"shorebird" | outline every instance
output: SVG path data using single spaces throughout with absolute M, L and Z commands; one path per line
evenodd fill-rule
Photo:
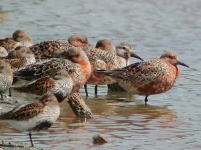
M 65 69 L 72 79 L 74 84 L 73 88 L 71 92 L 72 93 L 77 92 L 86 82 L 90 76 L 91 72 L 91 66 L 89 61 L 88 58 L 83 50 L 79 47 L 73 47 L 68 50 L 69 51 L 64 51 L 62 54 L 63 59 L 61 58 L 55 58 L 47 60 L 43 63 L 39 63 L 37 62 L 33 64 L 27 66 L 23 69 L 16 72 L 14 72 L 14 75 L 21 78 L 30 80 L 31 78 L 33 79 L 37 79 L 41 77 L 50 76 L 60 69 Z
M 13 33 L 12 37 L 15 41 L 19 42 L 19 45 L 22 46 L 28 47 L 33 45 L 33 41 L 31 37 L 30 37 L 28 33 L 23 30 L 17 30 Z
M 120 57 L 116 55 L 116 50 L 112 42 L 104 39 L 105 40 L 99 40 L 97 43 L 95 48 L 89 48 L 83 47 L 83 50 L 87 53 L 87 57 L 88 56 L 93 69 L 91 76 L 87 82 L 87 84 L 91 84 L 95 85 L 95 94 L 97 97 L 97 89 L 98 85 L 104 85 L 111 84 L 116 82 L 117 81 L 112 78 L 107 76 L 101 76 L 94 71 L 99 70 L 109 70 L 114 69 L 119 67 L 119 64 L 121 64 Z M 124 54 L 125 56 L 125 53 L 131 53 L 126 55 L 128 55 L 142 60 L 141 58 L 134 53 L 129 52 L 125 52 Z M 85 88 L 86 96 L 88 96 L 87 87 L 85 84 Z M 127 45 L 125 44 L 120 46 L 123 48 L 128 48 L 126 47 Z M 118 48 L 120 49 L 120 47 Z M 120 51 L 122 50 L 118 50 Z
M 133 52 L 132 53 L 132 49 L 131 45 L 126 42 L 123 42 L 119 44 L 116 48 L 117 57 L 116 58 L 116 68 L 114 69 L 125 67 L 128 65 L 129 65 L 129 58 L 133 57 L 143 61 L 143 59 L 137 55 Z
M 19 46 L 14 49 L 16 50 L 11 51 L 6 58 L 2 59 L 7 62 L 11 65 L 11 68 L 15 71 L 20 69 L 26 66 L 27 65 L 31 64 L 36 62 L 36 61 L 35 57 L 33 53 L 28 47 L 23 46 Z
M 190 67 L 189 66 L 179 61 L 177 56 L 176 53 L 171 52 L 167 52 L 162 55 L 159 59 L 156 59 L 148 61 L 136 63 L 130 65 L 121 69 L 117 69 L 106 71 L 95 71 L 99 74 L 109 76 L 114 78 L 119 84 L 122 87 L 127 91 L 132 94 L 143 95 L 145 96 L 145 105 L 147 105 L 148 100 L 148 96 L 151 95 L 163 93 L 171 89 L 176 81 L 180 73 L 180 71 L 177 65 L 181 65 L 186 67 Z
M 86 37 L 83 35 L 73 35 L 69 37 L 68 40 L 50 40 L 41 42 L 36 44 L 29 48 L 34 52 L 34 53 L 37 58 L 43 58 L 58 57 L 59 54 L 63 52 L 68 50 L 70 48 L 75 46 L 76 47 L 81 47 L 85 46 L 89 44 L 87 37 Z
M 132 49 L 131 45 L 126 42 L 124 42 L 120 43 L 116 48 L 116 50 L 117 56 L 115 58 L 115 65 L 114 69 L 122 68 L 127 66 L 128 64 L 129 66 L 129 58 L 133 57 L 143 61 L 143 59 L 137 55 L 133 52 L 132 53 Z M 108 89 L 111 91 L 124 91 L 118 84 L 117 82 L 116 82 L 112 84 L 108 84 Z
M 114 69 L 112 68 L 114 65 L 114 59 L 116 55 L 116 51 L 114 46 L 112 42 L 108 40 L 104 39 L 105 40 L 99 40 L 96 45 L 96 47 L 91 46 L 89 45 L 81 48 L 83 49 L 83 50 L 87 55 L 91 64 L 92 68 L 92 73 L 86 84 L 84 86 L 86 94 L 87 98 L 88 97 L 87 84 L 94 84 L 95 86 L 95 94 L 97 97 L 97 85 L 98 85 L 97 81 L 101 79 L 99 78 L 102 77 L 94 72 L 96 70 L 103 70 Z M 114 82 L 113 78 L 110 82 Z
M 56 96 L 58 101 L 61 102 L 72 92 L 72 90 L 74 83 L 71 77 L 67 71 L 63 69 L 55 72 L 49 76 L 42 77 L 27 84 L 20 87 L 14 87 L 14 89 L 22 92 L 26 92 L 38 95 L 42 95 L 49 91 L 52 92 Z
M 8 54 L 7 50 L 3 47 L 0 46 L 0 59 L 2 58 L 6 58 L 4 57 L 8 56 Z
M 1 39 L 0 40 L 0 46 L 5 48 L 6 49 L 8 53 L 12 51 L 18 46 L 20 46 L 19 42 L 16 41 L 11 38 L 5 37 L 7 38 Z
M 58 118 L 60 114 L 60 107 L 58 102 L 56 98 L 53 94 L 49 93 L 46 93 L 41 99 L 32 103 L 25 105 L 26 104 L 22 105 L 16 107 L 12 110 L 0 116 L 0 120 L 4 121 L 8 123 L 14 128 L 18 130 L 23 132 L 25 131 L 29 132 L 29 136 L 32 148 L 34 145 L 32 139 L 32 132 L 36 132 L 50 128 L 52 125 Z
M 8 52 L 8 53 L 15 49 L 18 46 L 24 46 L 28 47 L 34 44 L 33 43 L 33 42 L 30 36 L 25 31 L 21 30 L 16 30 L 13 34 L 12 38 L 7 37 L 3 39 L 0 39 L 0 46 L 4 47 Z
M 10 65 L 8 65 L 10 64 L 2 60 L 0 60 L 0 91 L 1 99 L 3 99 L 3 93 L 4 93 L 9 89 L 12 84 L 13 80 L 13 72 Z

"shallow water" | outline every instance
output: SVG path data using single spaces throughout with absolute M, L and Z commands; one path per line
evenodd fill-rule
M 93 97 L 93 86 L 89 87 L 90 96 L 86 101 L 94 115 L 94 119 L 85 121 L 76 119 L 74 115 L 67 104 L 63 102 L 61 118 L 46 132 L 37 133 L 33 135 L 34 142 L 37 147 L 51 148 L 56 149 L 153 149 L 155 150 L 164 148 L 173 149 L 201 149 L 201 144 L 200 140 L 201 132 L 201 108 L 200 97 L 201 73 L 200 69 L 201 53 L 200 49 L 201 45 L 201 0 L 195 0 L 160 1 L 154 0 L 123 0 L 109 1 L 105 0 L 93 2 L 92 0 L 84 1 L 79 0 L 75 1 L 70 0 L 66 1 L 62 0 L 58 1 L 48 0 L 27 1 L 25 0 L 13 1 L 1 0 L 0 7 L 0 37 L 11 36 L 16 29 L 25 29 L 33 38 L 34 42 L 50 39 L 64 39 L 75 33 L 86 35 L 92 45 L 95 45 L 96 41 L 103 38 L 110 39 L 116 45 L 121 42 L 125 41 L 130 43 L 134 47 L 134 51 L 140 56 L 146 60 L 159 57 L 165 51 L 173 51 L 178 53 L 180 60 L 188 64 L 191 68 L 185 68 L 181 66 L 181 74 L 175 86 L 169 91 L 163 94 L 152 96 L 149 99 L 149 105 L 145 108 L 142 96 L 136 96 L 128 103 L 129 96 L 125 93 L 107 93 L 107 88 L 102 86 L 98 89 L 99 98 Z M 23 133 L 20 133 L 3 123 L 1 123 L 0 130 L 0 140 L 21 141 L 29 142 L 28 136 Z M 102 133 L 108 138 L 109 143 L 102 145 L 92 145 L 92 137 L 98 133 Z M 137 62 L 133 58 L 130 62 Z M 26 95 L 22 95 L 24 100 Z

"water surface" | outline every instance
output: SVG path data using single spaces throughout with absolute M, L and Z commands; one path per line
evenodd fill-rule
M 185 68 L 181 66 L 181 74 L 177 82 L 173 88 L 166 93 L 149 97 L 149 104 L 146 108 L 143 104 L 144 97 L 140 96 L 133 97 L 131 102 L 126 102 L 129 97 L 126 93 L 107 93 L 107 88 L 101 85 L 98 92 L 99 97 L 95 98 L 93 94 L 93 86 L 89 87 L 90 96 L 86 101 L 94 115 L 94 119 L 83 121 L 76 118 L 66 102 L 62 103 L 62 113 L 58 121 L 48 131 L 39 133 L 33 135 L 34 142 L 37 147 L 51 148 L 56 149 L 149 149 L 155 150 L 165 148 L 178 150 L 179 149 L 201 149 L 201 144 L 200 140 L 201 132 L 201 108 L 200 98 L 201 54 L 200 48 L 201 46 L 201 1 L 197 0 L 157 1 L 159 0 L 120 0 L 112 1 L 104 0 L 96 2 L 92 0 L 84 1 L 79 0 L 75 1 L 71 0 L 63 1 L 44 0 L 28 1 L 24 0 L 14 1 L 1 0 L 0 7 L 0 37 L 11 36 L 16 29 L 24 29 L 30 34 L 35 42 L 51 39 L 65 39 L 74 34 L 83 34 L 87 36 L 91 44 L 95 45 L 96 41 L 102 39 L 109 39 L 116 45 L 121 42 L 125 41 L 130 43 L 137 54 L 146 60 L 159 57 L 165 51 L 174 51 L 179 55 L 179 59 L 189 65 L 191 68 Z M 29 142 L 28 136 L 24 133 L 20 133 L 3 123 L 1 123 L 0 130 L 0 140 L 18 141 Z M 98 133 L 102 133 L 108 138 L 109 143 L 102 145 L 92 145 L 92 137 Z M 29 99 L 24 95 L 20 95 L 26 100 Z M 132 58 L 131 63 L 137 61 Z

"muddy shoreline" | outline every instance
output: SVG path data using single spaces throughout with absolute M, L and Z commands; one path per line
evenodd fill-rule
M 0 141 L 0 150 L 48 150 L 43 148 L 29 147 L 31 146 L 27 144 L 29 143 L 17 142 L 12 142 L 4 141 Z

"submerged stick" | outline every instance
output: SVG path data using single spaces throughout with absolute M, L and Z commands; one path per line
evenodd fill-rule
M 84 118 L 93 118 L 93 115 L 91 111 L 87 105 L 86 104 L 84 100 L 79 93 L 74 93 L 67 98 L 67 99 L 70 106 L 73 111 L 77 117 Z

